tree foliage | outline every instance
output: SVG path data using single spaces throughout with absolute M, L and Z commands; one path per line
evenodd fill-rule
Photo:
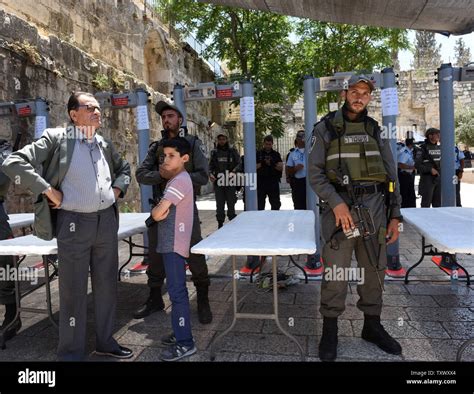
M 469 63 L 471 62 L 471 54 L 470 49 L 465 43 L 463 39 L 464 38 L 459 38 L 456 42 L 454 50 L 455 50 L 456 61 L 455 62 L 455 66 L 460 67 L 464 66 Z
M 423 31 L 417 31 L 416 33 L 414 53 L 414 58 L 412 66 L 417 69 L 426 69 L 430 70 L 439 68 L 442 62 L 441 56 L 440 54 L 441 44 L 437 44 L 435 36 L 435 33 L 431 32 Z
M 338 72 L 356 71 L 370 73 L 375 69 L 380 69 L 393 65 L 392 56 L 401 49 L 410 48 L 406 30 L 396 29 L 389 29 L 366 26 L 357 26 L 304 20 L 296 24 L 296 32 L 300 39 L 295 45 L 291 62 L 291 93 L 294 98 L 298 94 L 301 85 L 301 77 L 305 75 L 312 75 L 316 77 L 328 76 Z M 328 94 L 327 99 L 319 100 L 319 108 L 324 112 L 327 108 L 327 102 L 337 100 L 337 94 Z
M 456 141 L 464 144 L 469 147 L 474 147 L 474 107 L 464 107 L 456 112 L 455 119 L 455 125 Z
M 207 45 L 206 54 L 226 62 L 230 70 L 240 73 L 242 77 L 251 78 L 255 85 L 256 123 L 257 138 L 269 132 L 278 137 L 284 133 L 284 124 L 282 118 L 282 108 L 286 105 L 294 103 L 300 95 L 302 87 L 302 76 L 312 73 L 315 77 L 329 75 L 339 71 L 365 70 L 370 72 L 375 68 L 390 66 L 399 49 L 406 49 L 409 45 L 405 30 L 336 24 L 304 20 L 258 11 L 212 5 L 191 0 L 159 0 L 159 13 L 185 35 L 192 33 L 199 40 Z

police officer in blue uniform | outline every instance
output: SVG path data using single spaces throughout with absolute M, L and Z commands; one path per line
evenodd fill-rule
M 306 210 L 306 174 L 305 135 L 304 130 L 297 131 L 296 140 L 297 146 L 289 153 L 286 165 L 286 171 L 289 176 L 292 177 L 292 197 L 295 210 Z
M 400 188 L 400 192 L 402 199 L 401 208 L 411 208 L 416 207 L 415 182 L 415 175 L 414 146 L 414 140 L 410 138 L 407 138 L 403 147 L 398 150 L 397 158 L 398 164 L 398 176 Z

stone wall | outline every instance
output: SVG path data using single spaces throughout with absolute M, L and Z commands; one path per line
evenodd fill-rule
M 421 135 L 430 127 L 440 127 L 439 110 L 439 84 L 435 82 L 436 77 L 434 74 L 435 70 L 412 70 L 399 73 L 399 79 L 398 93 L 399 99 L 399 115 L 397 118 L 397 126 L 402 130 L 408 130 L 412 131 L 416 124 L 416 129 Z M 454 91 L 455 109 L 460 109 L 467 106 L 474 106 L 474 84 L 454 82 Z M 381 123 L 382 118 L 381 109 L 380 91 L 376 90 L 374 94 L 371 105 L 369 107 L 369 112 Z
M 151 93 L 151 103 L 169 97 L 175 83 L 192 86 L 200 82 L 212 81 L 215 77 L 207 65 L 188 44 L 180 42 L 176 34 L 170 33 L 155 15 L 143 14 L 143 2 L 127 0 L 91 0 L 83 1 L 61 0 L 40 0 L 32 1 L 0 0 L 0 102 L 41 96 L 50 101 L 51 127 L 62 125 L 68 120 L 65 106 L 71 91 L 83 90 L 95 93 L 102 90 L 123 91 L 142 87 Z M 133 174 L 138 164 L 138 139 L 135 130 L 135 117 L 133 109 L 120 110 L 104 110 L 102 134 L 112 139 L 118 150 L 131 163 Z M 208 127 L 210 120 L 217 123 L 214 129 L 224 122 L 225 111 L 218 102 L 192 102 L 187 105 L 189 133 L 198 135 L 211 150 L 214 132 Z M 14 140 L 18 130 L 23 130 L 22 145 L 32 141 L 34 127 L 33 120 L 10 121 L 6 118 L 0 118 L 0 138 Z M 30 193 L 18 187 L 11 187 L 13 195 L 9 199 L 9 212 L 31 211 Z M 132 176 L 132 184 L 122 205 L 123 209 L 139 210 L 139 192 L 138 185 Z M 161 122 L 150 103 L 149 109 L 151 139 L 160 138 Z

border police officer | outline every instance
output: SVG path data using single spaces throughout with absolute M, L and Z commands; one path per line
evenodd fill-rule
M 212 183 L 213 181 L 216 201 L 216 218 L 218 222 L 218 228 L 222 227 L 225 220 L 225 206 L 227 203 L 227 214 L 229 221 L 236 217 L 235 209 L 235 205 L 237 201 L 236 192 L 236 175 L 237 171 L 240 166 L 240 156 L 236 149 L 230 146 L 226 134 L 220 133 L 217 137 L 217 146 L 211 153 L 211 158 L 209 164 L 209 176 Z
M 373 343 L 389 354 L 401 354 L 401 345 L 387 333 L 380 322 L 384 274 L 386 266 L 386 240 L 390 243 L 395 242 L 399 234 L 398 225 L 401 220 L 399 190 L 392 184 L 391 203 L 388 226 L 383 194 L 387 180 L 394 181 L 397 175 L 390 145 L 382 139 L 380 129 L 376 121 L 367 116 L 367 108 L 374 86 L 368 77 L 362 75 L 350 77 L 347 90 L 340 93 L 345 102 L 342 108 L 325 116 L 313 129 L 313 143 L 309 156 L 309 170 L 310 184 L 325 206 L 322 213 L 323 260 L 325 267 L 321 289 L 321 304 L 320 311 L 323 316 L 323 332 L 319 348 L 319 358 L 324 361 L 334 361 L 337 356 L 337 320 L 344 310 L 349 278 L 330 277 L 328 273 L 339 267 L 346 269 L 350 267 L 352 254 L 354 250 L 359 269 L 364 271 L 364 282 L 358 284 L 357 289 L 360 298 L 357 305 L 364 313 L 363 339 Z M 361 229 L 361 221 L 354 209 L 361 204 L 366 214 L 366 221 L 372 228 L 370 237 L 357 237 L 356 230 Z
M 422 198 L 421 207 L 428 208 L 432 205 L 434 207 L 441 207 L 441 184 L 440 175 L 441 147 L 439 143 L 440 137 L 440 130 L 435 128 L 429 128 L 425 134 L 426 139 L 424 143 L 420 145 L 420 149 L 416 151 L 415 162 L 416 168 L 420 175 L 419 192 Z

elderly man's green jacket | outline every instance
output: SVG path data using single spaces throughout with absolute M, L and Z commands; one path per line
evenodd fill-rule
M 42 193 L 50 186 L 60 190 L 60 186 L 68 170 L 78 135 L 73 125 L 66 128 L 46 129 L 41 138 L 8 156 L 2 166 L 2 170 L 15 184 L 19 184 L 33 192 L 34 196 L 34 211 L 35 215 L 34 234 L 42 239 L 49 240 L 55 237 L 55 222 L 56 210 L 49 208 L 48 200 Z M 121 197 L 125 194 L 130 182 L 130 167 L 127 161 L 121 158 L 114 148 L 112 142 L 97 134 L 96 138 L 101 146 L 112 177 L 112 187 L 122 190 Z

